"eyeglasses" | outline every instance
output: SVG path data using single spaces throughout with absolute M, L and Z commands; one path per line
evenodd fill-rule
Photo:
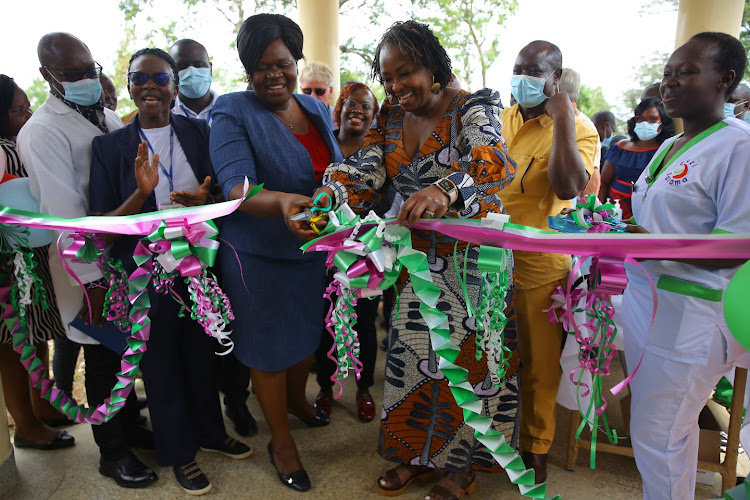
M 153 82 L 157 85 L 161 87 L 167 86 L 172 77 L 170 73 L 154 73 L 150 75 L 139 71 L 128 73 L 128 75 L 130 82 L 137 86 L 141 86 L 146 84 L 150 78 Z
M 353 99 L 349 99 L 344 103 L 347 108 L 353 109 L 359 106 L 364 112 L 369 112 L 373 110 L 373 105 L 369 103 L 365 102 L 366 103 L 360 103 Z
M 66 81 L 78 81 L 84 79 L 84 78 L 91 79 L 99 78 L 102 72 L 102 66 L 97 63 L 92 67 L 84 70 L 66 71 L 58 70 L 48 66 L 43 66 L 45 69 L 53 71 L 63 76 Z
M 326 88 L 319 88 L 315 87 L 317 88 L 303 88 L 301 89 L 304 94 L 311 95 L 314 90 L 316 96 L 320 97 L 324 95 L 328 89 Z
M 646 121 L 650 124 L 662 123 L 661 122 L 661 118 L 659 117 L 651 117 L 647 118 L 641 115 L 636 115 L 635 118 L 635 122 L 638 123 L 642 123 L 640 122 Z

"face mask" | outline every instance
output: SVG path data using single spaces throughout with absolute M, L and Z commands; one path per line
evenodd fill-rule
M 652 124 L 645 121 L 637 123 L 634 128 L 635 133 L 640 140 L 646 141 L 655 138 L 659 133 L 660 123 L 656 123 Z
M 743 119 L 746 123 L 750 124 L 750 112 L 746 112 L 746 113 Z
M 525 108 L 532 108 L 540 104 L 548 98 L 544 93 L 544 87 L 547 79 L 555 73 L 551 73 L 546 79 L 524 75 L 513 75 L 511 79 L 511 92 L 519 105 Z
M 602 141 L 602 146 L 607 148 L 610 147 L 612 139 L 614 138 L 614 133 L 611 133 L 609 136 Z
M 736 116 L 735 112 L 736 104 L 732 103 L 725 103 L 724 106 L 724 111 L 725 117 L 730 118 L 731 118 Z
M 211 72 L 210 68 L 198 68 L 191 66 L 178 73 L 179 79 L 179 89 L 182 94 L 191 99 L 196 99 L 204 96 L 209 91 L 212 81 Z
M 61 82 L 55 79 L 63 88 L 63 96 L 67 101 L 84 106 L 90 106 L 96 104 L 100 99 L 102 92 L 102 87 L 99 78 L 87 78 L 73 82 Z

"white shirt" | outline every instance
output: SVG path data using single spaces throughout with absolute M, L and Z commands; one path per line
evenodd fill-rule
M 632 198 L 633 212 L 637 222 L 651 233 L 672 234 L 709 234 L 717 230 L 735 233 L 750 233 L 750 185 L 746 177 L 750 171 L 750 125 L 734 118 L 722 120 L 726 125 L 680 154 L 676 152 L 670 165 L 662 169 L 648 190 L 647 178 L 654 163 L 659 161 L 661 152 L 673 144 L 677 136 L 664 142 L 636 183 Z M 649 330 L 653 300 L 650 286 L 641 270 L 630 264 L 626 265 L 629 282 L 624 299 L 625 312 L 623 321 L 640 346 L 646 344 L 664 358 L 684 362 L 705 364 L 712 335 L 718 332 L 727 338 L 727 352 L 740 348 L 729 334 L 723 315 L 722 303 L 684 295 L 661 289 L 657 291 L 658 309 L 654 327 Z M 738 268 L 712 270 L 688 264 L 663 260 L 652 260 L 641 263 L 657 285 L 660 277 L 672 278 L 723 292 Z
M 598 132 L 594 124 L 589 117 L 582 112 L 580 112 L 577 116 L 583 120 L 593 131 L 597 133 L 597 147 L 595 156 L 594 161 L 594 168 L 599 168 L 601 159 L 601 146 L 602 148 L 601 142 L 598 138 Z
M 94 137 L 104 135 L 102 131 L 79 113 L 54 96 L 50 94 L 45 102 L 32 116 L 20 131 L 17 139 L 18 151 L 28 173 L 32 195 L 40 202 L 40 212 L 66 218 L 84 217 L 88 215 L 89 181 L 92 153 L 91 143 Z M 56 250 L 53 245 L 50 249 L 50 267 L 59 308 L 64 326 L 73 320 L 81 308 L 83 301 L 83 293 L 79 286 L 65 270 Z M 103 276 L 96 264 L 70 264 L 83 283 L 95 281 Z M 105 123 L 109 131 L 117 130 L 124 125 L 111 110 L 104 108 Z M 68 326 L 68 337 L 77 343 L 94 344 L 99 343 L 76 329 Z
M 177 96 L 174 107 L 172 109 L 173 114 L 195 119 L 206 120 L 210 127 L 212 123 L 212 116 L 213 108 L 217 98 L 220 96 L 212 90 L 208 90 L 212 97 L 211 101 L 200 113 L 196 113 L 181 101 L 179 95 Z
M 170 196 L 172 191 L 197 191 L 200 185 L 187 159 L 183 149 L 176 135 L 171 134 L 172 127 L 169 125 L 161 128 L 141 129 L 150 144 L 149 151 L 149 162 L 155 153 L 159 155 L 159 181 L 155 190 L 156 201 L 162 209 L 175 208 L 182 205 L 171 203 Z M 172 166 L 172 189 L 170 189 L 170 180 L 168 174 Z M 173 140 L 173 146 L 170 156 L 171 135 Z

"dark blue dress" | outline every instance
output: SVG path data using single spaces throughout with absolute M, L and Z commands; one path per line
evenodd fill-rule
M 659 146 L 649 150 L 637 151 L 625 149 L 618 144 L 614 144 L 607 151 L 605 159 L 614 165 L 614 179 L 609 189 L 608 196 L 612 201 L 619 200 L 623 215 L 623 220 L 629 220 L 632 216 L 632 209 L 631 205 L 632 187 L 633 183 L 638 179 L 643 171 L 647 166 L 658 149 Z
M 261 218 L 239 211 L 223 219 L 222 236 L 234 249 L 225 244 L 220 248 L 219 261 L 223 276 L 223 287 L 230 299 L 236 318 L 232 325 L 236 357 L 250 368 L 268 371 L 279 371 L 293 366 L 313 353 L 318 347 L 324 319 L 325 256 L 320 254 L 303 254 L 300 247 L 303 243 L 288 230 L 282 218 Z M 247 179 L 253 184 L 263 183 L 266 189 L 311 196 L 320 185 L 315 180 L 312 161 L 308 152 L 288 128 L 282 123 L 257 99 L 252 91 L 224 95 L 218 98 L 214 107 L 210 143 L 211 157 L 216 176 L 227 198 L 232 188 Z M 307 95 L 294 95 L 330 151 L 331 163 L 342 161 L 342 155 L 333 134 L 328 109 L 319 101 Z

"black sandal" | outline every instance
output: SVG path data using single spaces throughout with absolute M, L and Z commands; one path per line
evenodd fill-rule
M 75 440 L 73 436 L 69 435 L 67 431 L 60 431 L 53 439 L 45 443 L 35 443 L 17 435 L 14 436 L 14 447 L 21 449 L 52 450 L 62 449 L 71 447 L 75 445 Z

